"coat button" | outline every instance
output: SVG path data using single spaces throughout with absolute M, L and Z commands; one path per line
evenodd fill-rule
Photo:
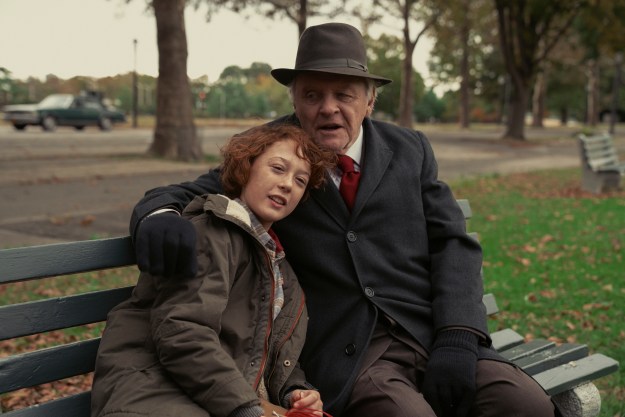
M 351 231 L 350 230 L 347 234 L 347 240 L 350 242 L 355 242 L 357 239 L 357 234 L 355 232 Z
M 365 287 L 365 294 L 369 297 L 374 297 L 375 293 L 373 289 L 369 287 Z
M 285 367 L 290 367 L 291 365 L 291 361 L 289 360 L 285 360 L 283 363 Z
M 354 344 L 350 343 L 345 348 L 345 354 L 349 356 L 353 355 L 356 351 L 356 347 Z

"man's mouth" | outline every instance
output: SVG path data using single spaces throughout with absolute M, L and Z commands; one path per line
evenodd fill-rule
M 319 126 L 318 130 L 329 131 L 334 131 L 339 129 L 343 127 L 342 126 L 338 124 L 327 124 Z

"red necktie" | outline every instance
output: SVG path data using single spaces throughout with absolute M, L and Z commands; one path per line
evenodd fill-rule
M 339 190 L 349 210 L 353 207 L 359 182 L 360 172 L 355 171 L 353 159 L 345 155 L 339 155 L 338 165 L 343 173 L 340 184 Z

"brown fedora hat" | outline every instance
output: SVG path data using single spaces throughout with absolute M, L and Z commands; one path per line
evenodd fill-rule
M 297 74 L 304 71 L 310 71 L 355 76 L 374 80 L 378 87 L 392 82 L 392 80 L 369 73 L 367 66 L 366 50 L 363 37 L 357 29 L 347 24 L 341 23 L 328 23 L 306 28 L 300 39 L 294 69 L 280 68 L 272 70 L 271 74 L 277 81 L 286 86 L 290 85 Z

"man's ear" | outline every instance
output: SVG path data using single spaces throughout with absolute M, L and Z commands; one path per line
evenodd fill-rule
M 369 102 L 367 106 L 367 109 L 366 116 L 369 117 L 371 116 L 374 108 L 375 98 L 372 98 Z
M 375 103 L 377 96 L 377 90 L 374 88 L 367 104 L 367 109 L 366 116 L 369 117 L 372 115 L 374 108 Z

